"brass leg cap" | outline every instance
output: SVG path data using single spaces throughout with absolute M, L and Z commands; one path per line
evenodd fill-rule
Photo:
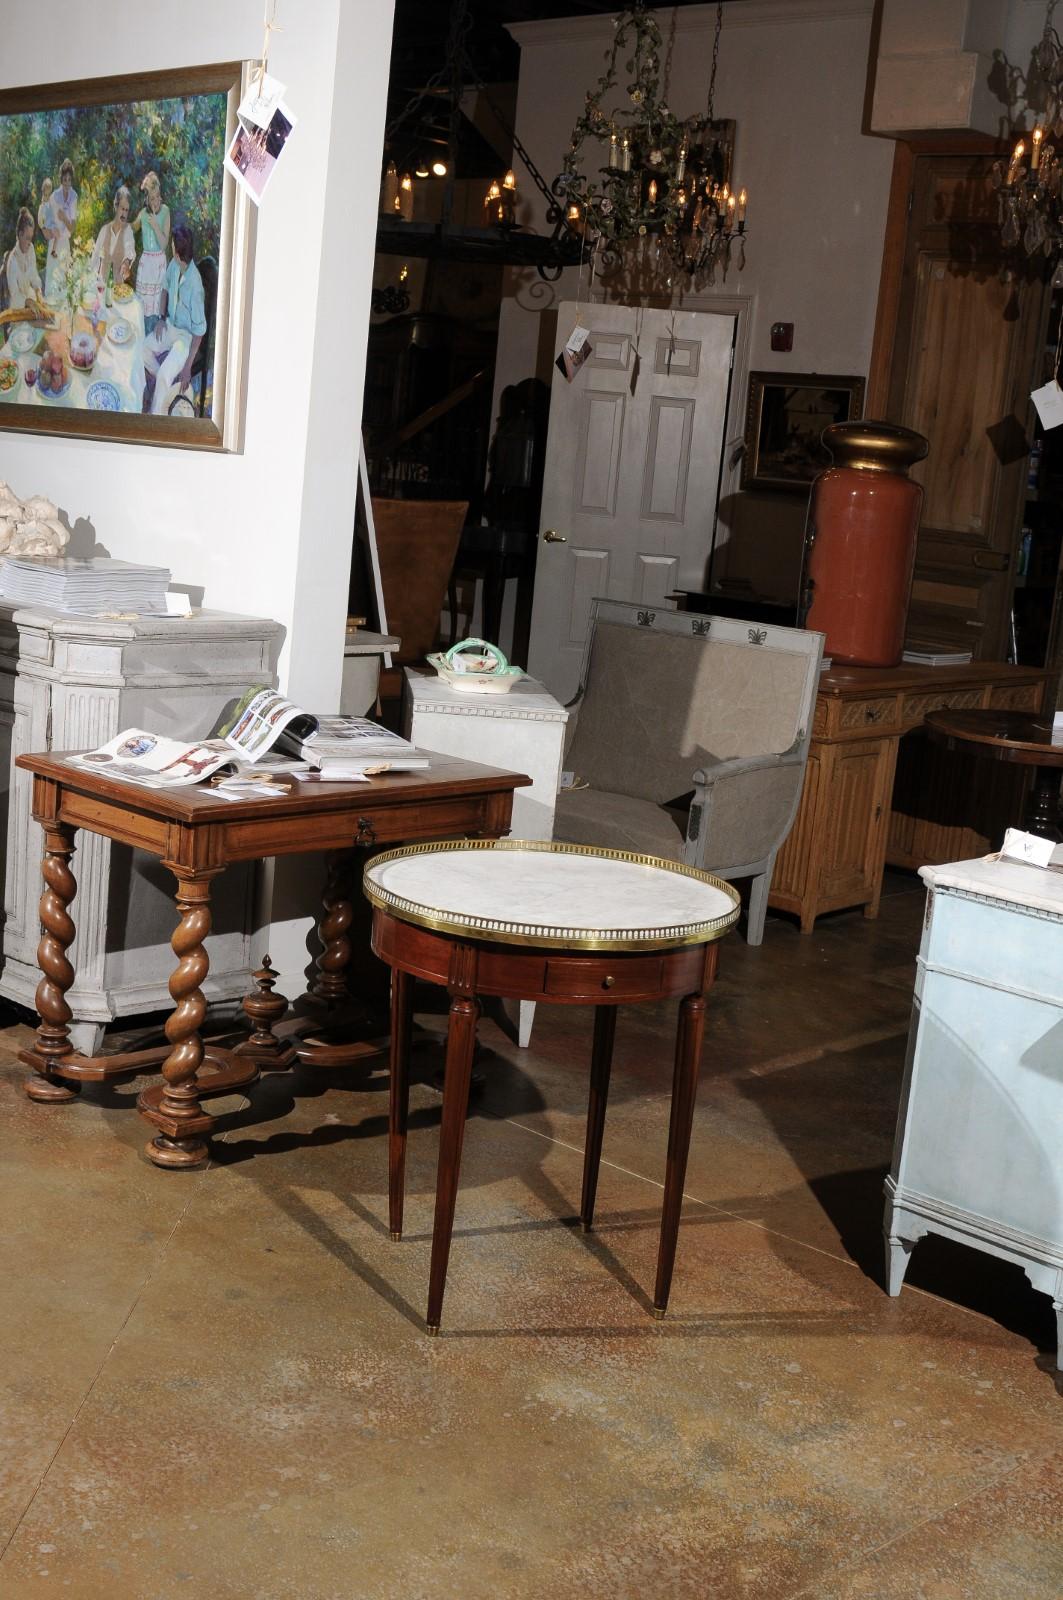
M 392 1241 L 400 1241 L 402 1237 L 401 1230 L 391 1230 L 389 1236 Z
M 581 1219 L 580 1226 L 581 1232 L 584 1234 L 589 1234 L 592 1230 L 592 1223 Z
M 663 1320 L 666 1313 L 666 1308 L 654 1306 L 652 1309 L 652 1315 L 657 1320 Z
M 426 1324 L 426 1333 L 431 1336 L 438 1336 L 440 1331 L 440 1325 Z

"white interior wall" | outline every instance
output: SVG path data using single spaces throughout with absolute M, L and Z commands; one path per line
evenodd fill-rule
M 274 617 L 288 629 L 280 676 L 294 697 L 323 711 L 338 708 L 378 190 L 394 0 L 280 0 L 269 61 L 299 122 L 260 209 L 255 256 L 244 443 L 241 453 L 228 455 L 0 432 L 0 476 L 22 494 L 45 493 L 72 519 L 89 518 L 98 539 L 112 556 L 170 565 L 176 582 L 202 586 L 206 606 Z M 178 9 L 164 0 L 105 0 L 80 8 L 58 0 L 4 0 L 0 86 L 82 79 L 258 57 L 263 37 L 262 0 L 186 0 Z M 279 966 L 303 967 L 302 919 L 274 930 L 271 952 Z
M 725 7 L 716 96 L 717 115 L 738 120 L 734 184 L 750 191 L 747 267 L 716 286 L 718 296 L 751 296 L 751 368 L 866 375 L 870 358 L 893 149 L 892 142 L 862 135 L 873 0 L 746 0 Z M 516 131 L 548 181 L 555 176 L 588 87 L 597 83 L 612 34 L 611 17 L 602 15 L 520 25 L 512 30 L 522 47 Z M 726 565 L 730 575 L 746 575 L 765 593 L 792 588 L 790 571 L 799 553 L 804 507 L 798 496 L 727 495 L 721 503 L 720 540 L 735 540 Z M 511 272 L 501 315 L 496 391 L 535 372 L 549 382 L 551 362 L 564 331 L 556 328 L 556 304 L 579 295 L 579 273 L 570 268 L 555 285 L 544 285 L 533 273 Z M 668 102 L 681 117 L 705 107 L 716 6 L 697 5 L 678 9 Z M 545 204 L 520 172 L 521 220 L 543 231 Z M 794 350 L 785 354 L 770 351 L 770 326 L 775 320 L 795 323 Z M 737 375 L 729 432 L 741 434 L 746 394 L 745 375 Z M 666 41 L 673 13 L 663 8 L 657 15 Z

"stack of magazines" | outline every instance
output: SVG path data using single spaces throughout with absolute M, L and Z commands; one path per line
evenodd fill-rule
M 283 776 L 302 781 L 366 782 L 378 774 L 425 770 L 431 760 L 408 741 L 366 718 L 347 716 L 312 716 L 270 688 L 255 686 L 246 693 L 206 739 L 194 742 L 167 738 L 145 729 L 129 728 L 95 750 L 63 757 L 70 764 L 95 770 L 102 776 L 151 788 L 170 788 L 210 781 L 225 799 L 247 798 L 248 794 L 279 791 L 267 787 Z
M 166 593 L 172 576 L 169 569 L 102 557 L 75 558 L 67 557 L 54 558 L 7 556 L 0 565 L 0 597 L 16 604 L 37 605 L 68 612 L 89 615 L 119 612 L 166 614 Z

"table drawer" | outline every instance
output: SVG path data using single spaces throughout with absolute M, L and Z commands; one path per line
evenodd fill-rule
M 904 697 L 902 716 L 904 723 L 916 726 L 924 721 L 930 713 L 944 709 L 961 710 L 981 709 L 984 702 L 984 688 L 980 686 L 909 694 Z
M 871 728 L 891 728 L 897 725 L 897 699 L 893 696 L 844 701 L 842 705 L 839 720 L 839 730 L 847 732 L 865 731 Z
M 1020 711 L 1036 711 L 1039 707 L 1044 685 L 1037 683 L 1007 686 L 999 685 L 992 689 L 988 705 L 993 709 Z
M 544 990 L 545 995 L 601 997 L 604 993 L 618 999 L 656 993 L 661 987 L 662 961 L 661 956 L 627 957 L 620 955 L 611 963 L 607 952 L 592 963 L 586 959 L 552 958 L 547 960 Z

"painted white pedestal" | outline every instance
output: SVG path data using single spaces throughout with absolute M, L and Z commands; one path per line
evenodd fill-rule
M 530 786 L 514 791 L 511 837 L 542 841 L 553 838 L 554 815 L 562 765 L 568 711 L 537 681 L 526 677 L 505 695 L 475 694 L 453 689 L 434 674 L 421 674 L 405 669 L 404 732 L 420 748 L 526 774 L 533 780 Z M 520 1002 L 519 1041 L 522 1048 L 528 1045 L 535 1008 L 532 1002 Z
M 380 634 L 360 627 L 348 631 L 345 640 L 340 712 L 347 715 L 362 716 L 371 714 L 376 702 L 383 653 L 397 651 L 402 643 L 397 636 Z
M 1063 1347 L 1063 875 L 1019 864 L 978 860 L 920 869 L 929 890 L 893 1165 L 886 1187 L 885 1235 L 889 1294 L 899 1294 L 912 1248 L 929 1231 L 1020 1265 L 1034 1288 L 1051 1296 Z
M 8 775 L 4 888 L 3 967 L 0 994 L 33 1009 L 38 978 L 41 830 L 31 817 L 32 775 L 14 769 L 15 756 L 30 751 L 90 748 L 111 738 L 124 727 L 138 725 L 172 736 L 203 737 L 227 703 L 255 684 L 272 684 L 283 628 L 273 621 L 206 610 L 182 619 L 104 620 L 0 604 L 0 774 Z M 169 941 L 176 923 L 172 878 L 156 859 L 85 831 L 79 834 L 72 865 L 79 888 L 72 909 L 77 931 L 71 954 L 77 977 L 66 998 L 74 1013 L 76 1046 L 94 1054 L 103 1025 L 115 1018 L 171 1006 L 168 983 L 175 961 Z M 210 1002 L 241 997 L 247 990 L 254 905 L 254 871 L 251 866 L 229 870 L 216 880 L 212 900 L 214 930 L 205 942 L 211 968 L 202 989 Z

